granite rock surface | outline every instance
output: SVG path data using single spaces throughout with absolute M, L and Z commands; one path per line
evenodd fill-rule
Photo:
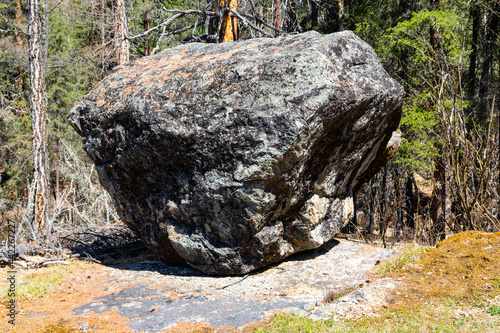
M 122 220 L 167 264 L 186 263 L 210 275 L 240 275 L 280 260 L 296 252 L 316 248 L 332 239 L 353 214 L 352 193 L 375 173 L 388 156 L 388 144 L 400 121 L 404 92 L 401 86 L 386 73 L 372 48 L 350 31 L 327 35 L 312 32 L 275 39 L 256 39 L 218 44 L 186 44 L 117 68 L 72 109 L 69 118 L 71 124 L 83 138 L 84 149 L 94 162 L 101 182 L 112 197 Z

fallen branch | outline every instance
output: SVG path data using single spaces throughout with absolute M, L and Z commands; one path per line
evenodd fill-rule
M 251 275 L 249 274 L 245 275 L 244 277 L 237 281 L 223 286 L 215 289 L 220 290 L 221 290 L 231 286 L 239 283 L 243 281 L 249 277 Z

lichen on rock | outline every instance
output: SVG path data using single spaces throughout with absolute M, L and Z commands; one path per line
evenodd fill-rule
M 189 44 L 180 46 L 117 68 L 72 109 L 69 118 L 72 125 L 83 138 L 84 148 L 96 165 L 101 183 L 112 196 L 121 219 L 166 263 L 186 263 L 209 274 L 242 274 L 280 260 L 295 252 L 318 247 L 334 237 L 353 212 L 351 193 L 370 177 L 399 123 L 404 92 L 401 86 L 387 75 L 372 48 L 350 31 L 328 35 L 313 32 L 274 39 L 258 39 L 218 44 Z

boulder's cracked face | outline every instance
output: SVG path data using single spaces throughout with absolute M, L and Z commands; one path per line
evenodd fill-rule
M 404 90 L 386 74 L 372 49 L 351 32 L 326 35 L 311 32 L 279 39 L 256 39 L 232 43 L 183 45 L 118 68 L 73 108 L 68 119 L 83 139 L 85 150 L 95 163 L 103 186 L 109 191 L 124 222 L 166 263 L 185 262 L 209 274 L 241 274 L 277 261 L 295 252 L 318 247 L 331 239 L 352 216 L 353 207 L 350 193 L 371 175 L 399 122 Z

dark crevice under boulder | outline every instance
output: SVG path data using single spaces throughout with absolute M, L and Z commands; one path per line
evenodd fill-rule
M 113 198 L 121 218 L 166 264 L 186 263 L 212 275 L 242 274 L 280 260 L 295 252 L 319 247 L 334 237 L 353 214 L 352 193 L 377 171 L 388 154 L 387 145 L 400 120 L 404 92 L 401 86 L 387 75 L 372 48 L 350 31 L 327 35 L 312 32 L 275 39 L 258 39 L 218 44 L 189 44 L 176 47 L 117 68 L 72 109 L 69 118 L 72 125 L 83 138 L 84 149 L 96 165 L 101 183 Z

